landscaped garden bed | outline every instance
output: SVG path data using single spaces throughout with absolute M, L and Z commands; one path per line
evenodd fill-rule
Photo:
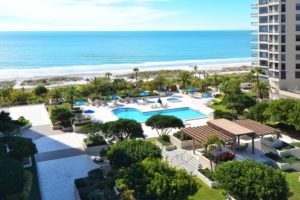
M 176 133 L 175 134 L 170 136 L 170 142 L 174 145 L 179 149 L 187 149 L 192 148 L 193 144 L 192 138 L 189 138 L 191 137 L 185 135 L 183 132 L 180 131 Z
M 279 168 L 284 171 L 289 171 L 291 170 L 300 171 L 300 159 L 294 156 L 285 156 L 287 157 L 280 156 L 272 153 L 268 153 L 264 155 L 267 157 L 268 157 L 271 162 Z
M 165 149 L 166 151 L 170 151 L 176 149 L 176 146 L 172 144 L 170 140 L 170 136 L 168 135 L 163 135 L 159 137 L 156 141 L 156 145 L 161 149 Z

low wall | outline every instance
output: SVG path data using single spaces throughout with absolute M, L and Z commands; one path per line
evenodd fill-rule
M 300 163 L 289 164 L 287 163 L 279 163 L 269 158 L 268 158 L 270 162 L 274 163 L 272 164 L 276 166 L 283 171 L 289 171 L 291 170 L 300 172 Z
M 176 137 L 171 135 L 170 138 L 171 143 L 177 147 L 179 149 L 189 149 L 193 147 L 193 142 L 192 140 L 182 141 L 177 138 Z
M 160 149 L 168 151 L 171 151 L 177 148 L 175 147 L 177 146 L 173 145 L 165 146 L 162 144 L 157 140 L 156 139 L 155 143 Z
M 212 169 L 211 167 L 211 163 L 209 159 L 202 155 L 198 155 L 199 160 L 201 164 L 204 168 L 208 168 L 210 170 L 215 171 L 216 165 L 216 164 L 212 162 Z
M 199 171 L 195 171 L 194 173 L 196 177 L 203 181 L 203 182 L 211 188 L 217 188 L 217 182 L 213 181 L 210 180 L 201 173 Z
M 80 133 L 80 131 L 83 126 L 77 126 L 73 125 L 73 132 L 78 133 Z

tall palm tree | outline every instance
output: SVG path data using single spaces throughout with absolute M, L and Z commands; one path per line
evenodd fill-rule
M 133 70 L 135 73 L 136 82 L 138 82 L 138 75 L 139 69 L 138 68 L 134 68 Z
M 70 86 L 69 88 L 68 86 L 66 93 L 67 91 L 67 95 L 70 101 L 71 109 L 73 109 L 74 105 L 74 97 L 77 93 L 77 90 L 75 86 Z
M 263 69 L 260 67 L 256 67 L 255 69 L 251 70 L 251 74 L 255 76 L 256 78 L 255 82 L 256 81 L 255 85 L 256 83 L 255 89 L 256 87 L 257 96 L 258 100 L 261 99 L 262 96 L 260 84 L 261 84 L 260 81 L 260 76 L 263 72 Z
M 113 75 L 112 74 L 108 72 L 105 74 L 105 79 L 106 77 L 109 81 L 111 79 L 109 78 Z
M 150 73 L 149 72 L 145 72 L 144 75 L 148 84 L 149 81 Z
M 198 71 L 198 66 L 194 65 L 196 66 L 193 66 L 194 71 L 194 75 L 196 78 Z

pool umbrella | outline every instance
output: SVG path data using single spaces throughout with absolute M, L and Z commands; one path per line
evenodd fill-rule
M 75 105 L 85 105 L 87 103 L 84 101 L 77 101 L 76 100 Z
M 157 102 L 158 103 L 162 105 L 162 100 L 159 98 Z
M 91 110 L 86 110 L 82 112 L 85 114 L 91 114 L 95 113 L 95 111 Z
M 193 88 L 190 88 L 186 91 L 190 93 L 195 93 L 197 91 Z
M 119 99 L 120 97 L 116 95 L 113 95 L 109 97 L 111 100 Z
M 141 95 L 140 96 L 142 97 L 146 97 L 150 95 L 149 92 L 143 92 L 139 94 Z

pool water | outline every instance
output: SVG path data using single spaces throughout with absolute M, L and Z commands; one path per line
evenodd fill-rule
M 154 115 L 168 115 L 175 116 L 183 120 L 205 118 L 208 116 L 207 115 L 192 109 L 188 107 L 184 107 L 186 108 L 182 108 L 163 110 L 147 112 L 141 112 L 137 109 L 133 108 L 122 108 L 116 109 L 112 111 L 118 118 L 128 119 L 132 119 L 137 121 L 141 123 L 145 122 L 146 120 Z
M 182 102 L 179 98 L 171 97 L 173 98 L 168 98 L 167 101 L 174 103 Z

